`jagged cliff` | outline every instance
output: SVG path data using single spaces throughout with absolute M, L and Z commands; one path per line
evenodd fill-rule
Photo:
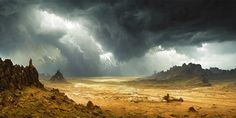
M 32 61 L 30 58 L 29 65 L 25 67 L 18 65 L 13 65 L 12 61 L 9 59 L 4 60 L 4 62 L 0 57 L 0 88 L 1 92 L 2 90 L 11 89 L 9 90 L 21 89 L 26 86 L 34 86 L 39 88 L 43 88 L 43 84 L 38 80 L 38 73 L 35 67 L 33 66 Z

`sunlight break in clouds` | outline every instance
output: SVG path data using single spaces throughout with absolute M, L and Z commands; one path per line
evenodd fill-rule
M 52 13 L 45 11 L 39 10 L 41 11 L 36 11 L 40 14 L 41 20 L 40 27 L 42 31 L 50 32 L 53 31 L 61 31 L 65 32 L 65 35 L 59 39 L 59 42 L 67 46 L 69 50 L 74 51 L 72 50 L 77 51 L 81 53 L 83 57 L 89 59 L 89 58 L 93 59 L 96 54 L 100 59 L 101 64 L 101 70 L 105 70 L 114 66 L 116 66 L 116 62 L 112 53 L 110 52 L 105 51 L 100 43 L 96 41 L 96 40 L 92 35 L 87 27 L 83 26 L 83 22 L 77 21 L 70 21 L 69 19 L 65 19 Z
M 64 19 L 52 13 L 46 12 L 48 11 L 41 11 L 43 10 L 39 11 L 39 13 L 42 19 L 41 20 L 41 27 L 43 27 L 53 30 L 59 30 L 57 29 L 66 30 L 71 30 L 76 28 L 77 29 L 81 27 L 79 23 L 78 22 L 74 22 L 67 20 L 69 19 Z
M 86 27 L 82 26 L 79 22 L 71 21 L 67 19 L 65 19 L 61 17 L 51 13 L 49 13 L 46 11 L 39 11 L 39 15 L 40 14 L 42 18 L 41 23 L 41 28 L 44 28 L 52 30 L 58 30 L 58 29 L 66 31 L 67 33 L 67 34 L 59 40 L 63 43 L 67 43 L 73 45 L 71 46 L 75 46 L 75 44 L 77 44 L 80 51 L 81 52 L 83 52 L 83 50 L 81 50 L 79 46 L 81 44 L 79 44 L 75 42 L 79 42 L 75 40 L 82 40 L 82 38 L 86 39 L 88 42 L 89 43 L 94 43 L 99 52 L 100 54 L 101 52 L 101 56 L 108 53 L 112 53 L 110 52 L 105 52 L 102 47 L 102 45 L 98 43 L 90 33 Z

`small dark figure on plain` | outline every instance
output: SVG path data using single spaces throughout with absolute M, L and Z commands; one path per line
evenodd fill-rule
M 181 98 L 170 97 L 170 96 L 167 92 L 167 95 L 162 98 L 167 102 L 175 101 L 182 102 L 184 101 L 183 98 L 179 97 Z
M 167 95 L 162 98 L 168 102 L 170 101 L 170 97 L 168 93 L 167 94 Z

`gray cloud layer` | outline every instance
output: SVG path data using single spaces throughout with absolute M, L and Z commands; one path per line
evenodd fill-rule
M 169 50 L 173 48 L 179 53 L 183 53 L 189 56 L 189 52 L 183 51 L 183 46 L 198 47 L 205 43 L 209 43 L 231 41 L 235 41 L 236 13 L 236 1 L 232 0 L 140 0 L 49 0 L 30 1 L 19 0 L 0 0 L 0 56 L 7 57 L 14 57 L 15 60 L 23 64 L 23 59 L 32 57 L 36 60 L 40 70 L 43 72 L 53 72 L 56 68 L 60 68 L 65 71 L 68 75 L 88 75 L 121 74 L 123 68 L 132 68 L 132 65 L 137 65 L 137 60 L 144 58 L 151 49 L 157 46 L 161 45 L 163 49 Z M 56 29 L 50 28 L 46 26 L 42 27 L 42 21 L 48 22 L 49 18 L 44 19 L 40 16 L 38 11 L 44 11 L 48 14 L 54 15 L 72 22 L 79 22 L 83 28 L 74 30 L 66 30 L 66 28 L 56 27 Z M 234 52 L 235 48 L 230 48 L 222 52 Z M 142 68 L 139 73 L 143 74 Z

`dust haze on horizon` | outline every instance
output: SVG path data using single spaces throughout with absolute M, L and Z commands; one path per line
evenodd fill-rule
M 191 62 L 201 64 L 203 68 L 216 67 L 223 69 L 231 69 L 236 68 L 235 60 L 236 56 L 236 0 L 111 0 L 33 0 L 29 1 L 25 0 L 0 0 L 0 57 L 4 59 L 9 57 L 15 63 L 26 65 L 31 57 L 33 61 L 40 73 L 54 73 L 59 68 L 65 75 L 78 76 L 122 75 L 147 75 L 152 74 L 154 70 L 158 71 L 165 70 L 175 65 L 180 65 Z

